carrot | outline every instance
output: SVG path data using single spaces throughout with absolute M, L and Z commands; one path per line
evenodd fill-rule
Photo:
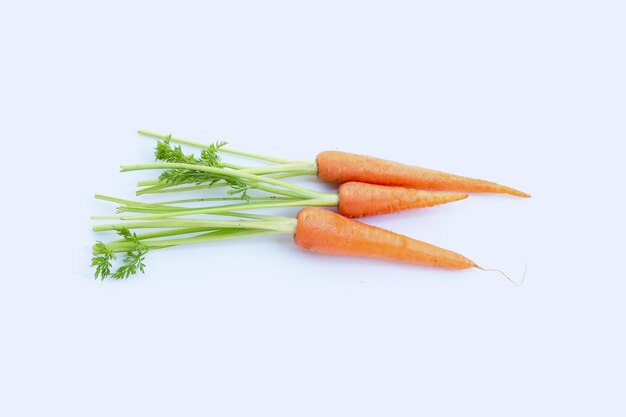
M 279 233 L 292 235 L 297 246 L 305 250 L 334 255 L 371 257 L 420 265 L 452 269 L 482 268 L 467 258 L 457 253 L 389 231 L 353 220 L 328 210 L 317 208 L 303 208 L 295 218 L 236 213 L 223 213 L 223 216 L 235 217 L 235 220 L 196 218 L 177 219 L 173 218 L 151 220 L 139 222 L 126 222 L 93 226 L 96 232 L 116 231 L 120 238 L 106 243 L 99 241 L 93 246 L 92 266 L 96 267 L 95 276 L 103 279 L 107 277 L 122 279 L 139 272 L 144 272 L 146 254 L 155 250 L 190 244 Z M 138 234 L 130 230 L 154 229 L 156 231 Z M 118 255 L 123 257 L 117 268 L 112 267 Z
M 247 167 L 221 163 L 221 166 L 260 175 L 271 175 L 275 177 L 285 178 L 304 175 L 316 175 L 322 180 L 339 183 L 354 181 L 384 185 L 399 186 L 427 190 L 470 192 L 505 193 L 520 197 L 531 197 L 527 193 L 492 182 L 404 164 L 372 157 L 336 151 L 326 151 L 319 153 L 315 161 L 304 161 L 278 158 L 246 152 L 225 147 L 226 142 L 220 142 L 210 145 L 171 136 L 140 130 L 140 134 L 168 142 L 175 142 L 201 148 L 206 152 L 217 155 L 217 153 L 228 153 L 272 163 L 272 165 L 261 167 Z M 143 185 L 151 185 L 160 189 L 165 185 L 161 182 L 145 181 Z M 212 162 L 219 162 L 219 158 L 211 158 Z
M 339 199 L 338 210 L 343 216 L 354 218 L 372 215 L 385 214 L 413 208 L 424 208 L 460 200 L 467 198 L 467 194 L 461 193 L 448 193 L 417 190 L 409 188 L 378 185 L 351 181 L 341 184 L 338 188 Z
M 300 211 L 297 217 L 297 223 L 294 240 L 297 246 L 305 250 L 328 254 L 348 256 L 364 256 L 421 265 L 453 269 L 480 268 L 473 261 L 457 253 L 383 229 L 345 218 L 338 214 L 318 208 L 305 208 Z
M 176 246 L 279 233 L 291 234 L 296 245 L 305 250 L 334 255 L 370 257 L 427 266 L 452 269 L 476 268 L 485 271 L 498 271 L 516 286 L 520 286 L 501 271 L 485 269 L 460 254 L 383 229 L 367 225 L 320 208 L 305 208 L 299 212 L 297 218 L 236 213 L 222 213 L 223 216 L 239 218 L 234 220 L 220 220 L 191 218 L 183 219 L 169 218 L 138 222 L 127 222 L 94 226 L 93 230 L 97 232 L 116 231 L 121 239 L 105 243 L 98 240 L 93 247 L 92 266 L 96 268 L 94 277 L 123 279 L 145 270 L 144 260 L 147 252 Z M 138 234 L 130 230 L 154 229 L 154 232 Z M 117 260 L 118 268 L 112 265 L 121 254 L 122 259 Z
M 427 190 L 441 190 L 450 191 L 504 193 L 520 197 L 530 197 L 529 194 L 493 182 L 456 175 L 415 166 L 407 165 L 382 159 L 366 156 L 336 151 L 324 151 L 317 155 L 318 178 L 327 181 L 341 183 L 352 181 L 358 181 L 385 185 L 409 187 Z
M 424 208 L 465 199 L 468 195 L 464 193 L 454 193 L 417 190 L 409 188 L 386 186 L 356 182 L 349 182 L 339 185 L 337 193 L 321 193 L 317 196 L 306 198 L 291 198 L 278 195 L 271 196 L 249 197 L 249 202 L 241 202 L 241 198 L 233 197 L 201 198 L 181 200 L 164 201 L 159 203 L 146 203 L 99 195 L 95 195 L 97 199 L 120 203 L 117 213 L 128 212 L 153 213 L 147 216 L 133 217 L 125 215 L 113 216 L 122 220 L 155 220 L 161 218 L 177 217 L 196 214 L 221 214 L 225 212 L 231 212 L 247 210 L 301 206 L 336 207 L 343 216 L 354 218 L 391 213 L 409 209 Z M 231 201 L 240 200 L 236 204 L 210 205 L 204 207 L 186 207 L 177 204 L 194 203 L 209 201 Z
M 408 209 L 429 207 L 468 198 L 466 193 L 447 193 L 356 182 L 343 183 L 335 193 L 323 193 L 269 176 L 253 174 L 248 171 L 228 168 L 221 166 L 208 166 L 191 155 L 178 154 L 178 150 L 172 150 L 167 142 L 158 144 L 158 149 L 176 153 L 176 159 L 184 162 L 162 162 L 121 166 L 122 171 L 154 169 L 164 170 L 160 177 L 163 181 L 163 185 L 159 186 L 156 192 L 164 192 L 164 187 L 186 185 L 182 187 L 174 187 L 169 190 L 198 190 L 198 182 L 210 183 L 207 187 L 214 188 L 217 184 L 231 187 L 225 197 L 213 199 L 211 201 L 228 201 L 233 199 L 232 195 L 242 193 L 242 199 L 248 201 L 232 204 L 191 208 L 171 205 L 181 203 L 176 200 L 149 204 L 105 197 L 105 199 L 124 204 L 119 211 L 127 211 L 148 213 L 153 212 L 151 216 L 144 216 L 142 220 L 197 214 L 219 214 L 223 212 L 258 209 L 301 206 L 337 207 L 340 213 L 348 217 L 360 217 L 379 214 L 385 214 Z M 246 192 L 253 189 L 263 192 L 267 195 L 249 196 Z M 183 201 L 194 203 L 209 200 L 204 198 Z M 123 214 L 120 219 L 129 219 Z

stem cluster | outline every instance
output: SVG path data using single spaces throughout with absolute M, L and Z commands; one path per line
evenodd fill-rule
M 115 231 L 120 239 L 107 242 L 97 241 L 93 248 L 92 265 L 95 269 L 95 277 L 103 279 L 107 277 L 122 279 L 145 270 L 144 257 L 150 251 L 180 245 L 278 233 L 294 233 L 297 221 L 292 218 L 244 213 L 240 211 L 260 209 L 301 206 L 337 206 L 339 197 L 334 193 L 322 193 L 282 180 L 294 176 L 316 174 L 317 168 L 315 162 L 289 160 L 250 153 L 227 148 L 225 141 L 208 145 L 145 131 L 138 131 L 143 135 L 152 137 L 158 140 L 155 150 L 156 162 L 122 166 L 120 171 L 158 170 L 161 174 L 155 179 L 140 182 L 136 195 L 160 195 L 168 193 L 189 192 L 197 194 L 192 198 L 178 199 L 155 202 L 135 201 L 96 194 L 97 199 L 118 204 L 116 215 L 92 217 L 96 220 L 116 220 L 115 223 L 95 225 L 93 229 L 97 232 Z M 257 160 L 266 164 L 258 166 L 242 166 L 224 162 L 221 157 L 224 152 Z M 180 144 L 202 148 L 199 156 L 184 153 Z M 228 189 L 219 197 L 208 197 L 203 193 L 223 187 Z M 140 234 L 134 230 L 149 230 Z M 112 265 L 119 261 L 117 268 Z

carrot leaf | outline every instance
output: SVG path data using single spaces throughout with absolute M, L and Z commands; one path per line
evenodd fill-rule
M 127 251 L 126 255 L 122 261 L 123 265 L 119 266 L 115 271 L 112 271 L 112 261 L 116 259 L 113 249 L 108 248 L 103 242 L 99 241 L 94 245 L 94 256 L 92 259 L 92 266 L 96 266 L 95 276 L 96 280 L 99 276 L 102 280 L 109 276 L 116 279 L 125 279 L 139 271 L 145 273 L 145 265 L 143 262 L 148 249 L 140 240 L 136 233 L 132 233 L 125 227 L 116 228 L 118 235 L 122 237 L 124 241 L 132 244 L 132 249 Z
M 199 158 L 192 154 L 185 154 L 180 145 L 173 147 L 170 142 L 171 135 L 167 135 L 164 140 L 158 141 L 155 151 L 155 158 L 160 161 L 170 163 L 178 163 L 218 168 L 225 168 L 218 154 L 219 149 L 227 144 L 226 142 L 216 142 L 201 150 Z M 217 174 L 204 172 L 199 170 L 174 168 L 166 170 L 159 176 L 159 180 L 170 186 L 186 184 L 194 184 L 198 185 L 206 183 L 213 184 L 222 181 L 228 184 L 231 188 L 229 195 L 241 194 L 242 200 L 249 200 L 246 190 L 250 188 L 244 182 L 231 178 L 222 176 Z
M 93 257 L 91 265 L 92 267 L 96 267 L 95 276 L 97 280 L 99 276 L 103 280 L 110 275 L 111 271 L 112 265 L 111 261 L 115 259 L 116 257 L 112 250 L 107 248 L 103 242 L 99 241 L 94 245 L 94 255 L 99 254 Z

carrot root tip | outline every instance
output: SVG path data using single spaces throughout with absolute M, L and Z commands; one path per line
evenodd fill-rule
M 532 196 L 531 194 L 516 190 L 512 194 L 512 195 L 524 198 L 531 198 Z
M 519 287 L 524 283 L 526 275 L 527 269 L 527 263 L 525 263 L 525 266 L 522 278 L 519 283 L 515 281 L 511 278 L 504 272 L 503 271 L 498 269 L 494 269 L 484 268 L 478 265 L 475 265 L 476 268 L 482 271 L 487 272 L 496 272 L 502 275 L 503 276 L 510 282 L 517 287 Z

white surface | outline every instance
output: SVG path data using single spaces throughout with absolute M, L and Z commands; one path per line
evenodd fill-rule
M 429 6 L 395 2 L 365 5 L 360 2 L 226 2 L 207 5 L 109 2 L 96 6 L 81 2 L 4 2 L 0 7 L 0 108 L 3 143 L 2 219 L 4 240 L 0 300 L 0 415 L 110 415 L 433 416 L 624 415 L 625 364 L 624 181 L 625 98 L 624 7 L 622 2 L 447 2 Z M 461 252 L 485 265 L 502 268 L 518 279 L 528 263 L 526 282 L 519 290 L 497 275 L 478 271 L 446 272 L 373 261 L 326 257 L 300 252 L 287 237 L 264 238 L 166 251 L 149 255 L 147 275 L 121 282 L 92 280 L 89 248 L 97 236 L 90 231 L 89 215 L 108 213 L 114 207 L 91 199 L 94 192 L 130 197 L 138 174 L 118 174 L 118 165 L 150 160 L 152 142 L 133 133 L 139 128 L 175 133 L 192 139 L 227 140 L 239 148 L 287 157 L 311 158 L 325 148 L 359 152 L 493 180 L 531 192 L 533 200 L 481 195 L 445 207 L 366 220 Z

